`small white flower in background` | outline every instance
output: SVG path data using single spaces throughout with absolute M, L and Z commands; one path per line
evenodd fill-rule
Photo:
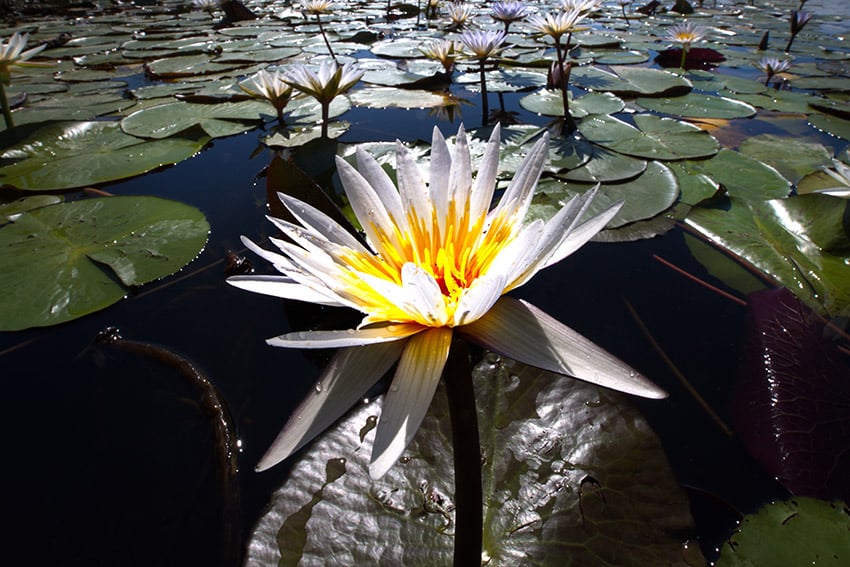
M 278 112 L 278 117 L 281 118 L 283 109 L 288 105 L 292 95 L 292 87 L 283 81 L 282 75 L 278 69 L 273 74 L 265 70 L 261 70 L 247 81 L 238 85 L 240 89 L 255 98 L 265 100 L 272 104 Z
M 307 14 L 316 15 L 328 14 L 332 12 L 333 3 L 328 0 L 308 0 L 303 3 L 303 9 Z
M 850 198 L 850 166 L 837 159 L 833 159 L 834 170 L 824 168 L 824 172 L 841 185 L 835 187 L 816 190 L 816 192 L 843 198 Z
M 211 13 L 220 6 L 220 0 L 192 0 L 192 4 L 197 8 L 205 10 Z
M 762 57 L 755 65 L 755 67 L 766 74 L 765 85 L 769 85 L 768 84 L 774 75 L 781 73 L 789 69 L 791 64 L 789 60 L 781 60 L 775 57 Z
M 603 229 L 621 208 L 621 201 L 584 221 L 597 189 L 570 200 L 551 220 L 524 222 L 548 151 L 548 133 L 533 146 L 495 207 L 489 208 L 495 193 L 500 150 L 498 125 L 493 131 L 474 179 L 466 135 L 461 125 L 452 151 L 436 127 L 433 134 L 429 177 L 422 173 L 407 148 L 397 142 L 396 173 L 399 188 L 374 158 L 358 147 L 355 167 L 337 157 L 337 171 L 353 211 L 368 238 L 368 247 L 329 217 L 309 205 L 282 193 L 280 198 L 299 224 L 271 219 L 287 239 L 271 239 L 280 251 L 267 251 L 244 237 L 246 246 L 273 264 L 282 276 L 237 276 L 227 279 L 232 285 L 254 292 L 313 303 L 354 308 L 365 315 L 357 329 L 291 332 L 268 340 L 269 345 L 293 348 L 340 348 L 318 379 L 316 390 L 296 410 L 256 468 L 262 471 L 282 461 L 328 427 L 365 394 L 398 361 L 382 410 L 373 445 L 370 476 L 380 478 L 397 461 L 419 427 L 438 385 L 454 334 L 523 363 L 641 396 L 660 398 L 667 395 L 633 369 L 571 329 L 526 302 L 503 295 L 525 284 L 540 270 L 567 257 Z
M 452 2 L 447 9 L 449 18 L 450 18 L 455 27 L 461 27 L 466 24 L 468 20 L 474 13 L 474 8 L 468 4 L 456 2 Z
M 559 41 L 562 36 L 566 34 L 573 33 L 581 29 L 578 25 L 584 18 L 583 14 L 576 10 L 549 13 L 544 16 L 535 14 L 528 17 L 527 22 L 535 32 L 552 37 L 554 40 Z
M 587 15 L 600 9 L 603 2 L 602 0 L 561 0 L 560 5 L 561 11 L 568 12 L 574 11 L 584 15 Z
M 454 41 L 444 39 L 437 40 L 419 48 L 420 52 L 428 58 L 437 61 L 441 63 L 446 73 L 450 73 L 453 70 L 455 63 L 461 54 L 460 49 Z
M 348 91 L 360 80 L 364 74 L 354 63 L 346 63 L 341 67 L 335 62 L 331 60 L 324 60 L 316 73 L 310 67 L 302 64 L 295 65 L 283 75 L 283 81 L 297 90 L 316 98 L 321 104 L 329 104 L 335 97 Z
M 461 35 L 461 41 L 476 60 L 483 61 L 498 54 L 502 50 L 506 35 L 504 31 L 486 30 L 466 30 Z
M 690 22 L 673 25 L 667 31 L 666 39 L 671 42 L 682 45 L 685 50 L 689 49 L 691 45 L 703 39 L 706 35 L 708 30 L 704 27 Z
M 513 0 L 494 2 L 491 6 L 491 16 L 496 20 L 502 22 L 507 25 L 513 22 L 524 19 L 528 13 L 526 5 L 522 2 Z
M 29 39 L 29 33 L 22 34 L 15 32 L 8 40 L 0 44 L 0 79 L 4 85 L 10 85 L 11 68 L 16 66 L 19 67 L 36 67 L 45 65 L 45 63 L 39 63 L 29 62 L 27 61 L 45 49 L 45 45 L 38 46 L 27 50 L 24 50 Z

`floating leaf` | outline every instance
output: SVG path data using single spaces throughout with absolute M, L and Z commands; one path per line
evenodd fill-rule
M 771 134 L 762 134 L 749 137 L 742 142 L 739 151 L 743 154 L 762 161 L 776 168 L 782 175 L 793 183 L 797 183 L 801 178 L 810 173 L 832 165 L 832 153 L 824 146 L 820 144 L 805 142 Z
M 62 203 L 24 213 L 0 229 L 0 310 L 4 315 L 0 323 L 0 330 L 7 331 L 62 323 L 107 307 L 126 295 L 128 286 L 138 286 L 176 272 L 198 255 L 206 242 L 209 226 L 202 213 L 193 207 L 165 199 L 150 197 L 110 197 Z
M 622 111 L 625 105 L 621 99 L 610 93 L 596 93 L 590 92 L 574 100 L 570 94 L 570 115 L 576 119 L 594 114 L 611 114 Z M 519 105 L 531 112 L 549 116 L 564 116 L 562 95 L 560 90 L 552 89 L 542 89 L 520 98 Z
M 681 194 L 680 202 L 690 205 L 696 205 L 705 200 L 710 198 L 716 194 L 720 188 L 718 183 L 706 174 L 697 172 L 688 167 L 688 162 L 671 162 L 666 165 L 675 173 Z
M 716 567 L 758 567 L 768 565 L 846 565 L 850 559 L 850 516 L 845 504 L 839 501 L 831 503 L 810 498 L 798 497 L 787 501 L 771 503 L 763 507 L 756 513 L 745 516 L 739 527 L 727 543 L 722 548 Z
M 843 225 L 843 219 L 848 202 L 840 198 L 819 194 L 810 194 L 766 201 L 733 199 L 728 210 L 702 207 L 694 208 L 685 221 L 718 246 L 739 257 L 797 294 L 800 299 L 817 312 L 831 316 L 847 316 L 850 312 L 850 241 Z
M 568 378 L 557 376 L 489 356 L 473 372 L 482 442 L 484 502 L 483 552 L 491 565 L 515 565 L 533 557 L 537 564 L 614 564 L 624 566 L 666 565 L 681 562 L 682 536 L 692 525 L 687 502 L 664 457 L 664 451 L 644 420 L 615 393 Z M 296 462 L 287 482 L 275 492 L 270 510 L 260 519 L 249 544 L 247 566 L 321 564 L 331 555 L 346 564 L 450 565 L 454 541 L 453 468 L 447 403 L 440 387 L 423 422 L 401 460 L 379 481 L 371 481 L 367 469 L 380 401 L 359 407 L 321 438 Z M 700 556 L 694 565 L 705 565 Z
M 421 90 L 407 89 L 401 89 L 390 87 L 372 87 L 357 90 L 351 93 L 350 98 L 353 104 L 357 106 L 372 108 L 428 108 L 445 106 L 448 100 L 446 95 Z
M 787 196 L 791 190 L 791 184 L 774 168 L 760 161 L 735 151 L 723 148 L 715 156 L 707 160 L 686 162 L 686 169 L 688 174 L 704 174 L 723 186 L 731 197 L 756 200 Z
M 811 94 L 772 89 L 763 93 L 751 94 L 741 94 L 728 91 L 721 91 L 721 94 L 727 97 L 735 99 L 763 109 L 784 112 L 805 113 L 810 112 L 809 103 L 813 98 Z
M 850 140 L 850 121 L 834 116 L 816 113 L 809 115 L 809 122 L 816 128 L 823 131 L 846 140 Z
M 683 94 L 691 90 L 692 84 L 686 79 L 676 74 L 661 70 L 641 67 L 611 66 L 612 73 L 592 66 L 582 66 L 573 69 L 570 78 L 571 82 L 586 89 L 597 91 L 606 91 L 623 96 L 672 96 L 676 94 Z
M 194 155 L 210 140 L 206 136 L 184 137 L 172 137 L 165 140 L 147 141 L 123 132 L 117 122 L 48 122 L 20 126 L 0 134 L 0 158 L 6 163 L 0 169 L 0 183 L 24 190 L 48 190 L 76 188 L 135 176 L 165 165 L 177 163 Z
M 580 166 L 558 174 L 560 178 L 570 181 L 593 183 L 600 182 L 614 182 L 629 179 L 643 173 L 647 166 L 647 161 L 628 156 L 597 146 L 591 146 L 592 154 L 589 160 Z
M 685 95 L 673 98 L 638 98 L 635 102 L 644 108 L 658 112 L 689 118 L 713 118 L 726 119 L 743 118 L 753 116 L 756 112 L 755 108 L 746 103 L 722 97 L 698 93 L 689 93 Z
M 222 137 L 240 133 L 256 127 L 256 123 L 264 118 L 275 114 L 273 108 L 267 103 L 253 100 L 235 103 L 201 104 L 177 101 L 147 108 L 132 113 L 121 121 L 121 128 L 127 133 L 139 137 L 159 139 L 167 138 L 199 125 L 211 138 Z
M 667 118 L 662 118 L 652 115 L 643 114 L 634 116 L 635 122 L 640 129 L 634 127 L 619 119 L 609 116 L 593 116 L 583 119 L 578 126 L 581 133 L 589 140 L 604 147 L 624 154 L 643 158 L 669 160 L 710 156 L 716 154 L 718 147 L 717 141 L 706 132 L 693 125 Z

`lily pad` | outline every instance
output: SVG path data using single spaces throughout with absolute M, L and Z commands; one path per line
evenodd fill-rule
M 819 194 L 808 194 L 766 201 L 733 199 L 728 209 L 698 207 L 693 209 L 685 222 L 715 244 L 745 261 L 793 292 L 805 303 L 815 311 L 828 316 L 846 316 L 850 314 L 850 243 L 843 221 L 848 202 L 840 198 Z
M 763 507 L 756 513 L 745 516 L 735 533 L 721 549 L 717 567 L 758 567 L 766 565 L 831 565 L 838 566 L 847 564 L 850 558 L 850 516 L 844 502 L 831 502 L 798 496 L 790 500 L 771 503 Z
M 704 174 L 723 186 L 730 196 L 737 198 L 752 200 L 760 200 L 787 196 L 791 191 L 791 183 L 774 168 L 756 159 L 735 151 L 723 148 L 711 159 L 686 162 L 686 169 L 689 174 Z
M 533 557 L 537 564 L 615 564 L 625 566 L 676 564 L 681 559 L 682 535 L 692 527 L 687 501 L 669 467 L 660 444 L 643 419 L 616 394 L 488 355 L 473 373 L 482 443 L 484 526 L 482 554 L 490 565 L 515 565 Z M 381 480 L 371 481 L 367 469 L 380 401 L 359 407 L 321 438 L 296 462 L 288 480 L 275 492 L 270 510 L 260 519 L 250 540 L 246 565 L 256 567 L 270 565 L 322 564 L 329 556 L 346 565 L 450 565 L 454 541 L 453 468 L 447 403 L 440 387 L 421 426 L 399 463 Z
M 595 91 L 606 91 L 623 96 L 673 96 L 677 94 L 683 94 L 691 90 L 692 86 L 691 82 L 679 75 L 662 70 L 640 67 L 618 66 L 611 66 L 611 72 L 590 66 L 583 66 L 572 69 L 570 81 L 583 88 Z
M 7 331 L 62 323 L 105 308 L 124 297 L 128 287 L 142 285 L 176 272 L 198 255 L 206 242 L 209 226 L 202 213 L 193 207 L 165 199 L 150 197 L 110 197 L 62 203 L 25 212 L 0 229 L 0 310 L 4 315 L 0 323 L 0 330 Z
M 571 93 L 569 103 L 570 115 L 576 119 L 590 115 L 603 114 L 611 114 L 622 111 L 625 105 L 621 99 L 610 93 L 597 93 L 591 92 L 573 100 Z M 531 112 L 549 116 L 564 116 L 563 104 L 561 91 L 554 89 L 542 89 L 520 98 L 519 105 Z
M 763 109 L 783 112 L 806 113 L 810 111 L 809 103 L 813 98 L 811 94 L 772 89 L 765 92 L 752 94 L 744 93 L 737 93 L 729 91 L 721 91 L 721 94 L 729 98 L 735 99 Z
M 352 103 L 356 106 L 372 108 L 430 108 L 444 106 L 448 99 L 446 95 L 413 89 L 399 89 L 391 87 L 369 87 L 352 92 L 350 96 Z
M 591 116 L 584 119 L 578 125 L 579 130 L 588 140 L 614 151 L 640 158 L 670 160 L 710 156 L 716 153 L 719 146 L 717 141 L 706 132 L 693 125 L 668 118 L 661 118 L 653 115 L 641 114 L 633 117 L 638 129 L 619 119 L 609 116 Z
M 743 141 L 739 149 L 741 153 L 762 161 L 776 168 L 782 175 L 795 184 L 806 175 L 832 165 L 832 154 L 824 145 L 796 140 L 771 134 L 761 134 L 750 137 Z
M 145 138 L 164 139 L 199 125 L 211 138 L 222 137 L 240 133 L 256 127 L 258 121 L 275 114 L 273 108 L 267 103 L 253 100 L 235 103 L 201 104 L 178 101 L 155 106 L 134 112 L 121 121 L 121 128 L 128 134 Z
M 0 134 L 0 159 L 4 165 L 0 169 L 0 184 L 30 191 L 68 189 L 103 183 L 135 176 L 165 165 L 177 163 L 198 153 L 209 140 L 206 136 L 172 137 L 164 140 L 148 141 L 124 133 L 117 122 L 47 122 L 20 126 Z
M 850 140 L 850 120 L 846 120 L 836 116 L 814 113 L 809 116 L 809 121 L 815 128 L 846 140 Z
M 580 166 L 558 174 L 560 178 L 570 181 L 593 183 L 600 182 L 615 182 L 632 178 L 644 172 L 647 166 L 647 161 L 631 157 L 594 145 L 592 149 L 592 154 L 589 160 Z
M 756 109 L 746 103 L 728 98 L 698 93 L 689 93 L 682 96 L 671 98 L 638 98 L 635 102 L 643 108 L 654 111 L 689 118 L 715 118 L 724 119 L 745 118 L 755 115 Z

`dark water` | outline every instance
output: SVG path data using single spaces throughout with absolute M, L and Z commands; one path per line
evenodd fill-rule
M 215 461 L 212 429 L 195 392 L 178 372 L 159 357 L 91 344 L 101 329 L 115 325 L 125 338 L 152 343 L 192 361 L 223 393 L 243 444 L 239 459 L 240 513 L 235 520 L 246 538 L 271 493 L 286 477 L 286 463 L 260 475 L 252 469 L 294 407 L 309 390 L 322 365 L 324 355 L 267 347 L 265 338 L 345 315 L 330 309 L 296 305 L 230 288 L 225 282 L 224 259 L 228 251 L 241 252 L 240 233 L 261 240 L 273 230 L 266 220 L 265 180 L 257 177 L 270 160 L 270 150 L 258 149 L 259 131 L 217 141 L 197 156 L 177 166 L 104 188 L 116 194 L 161 195 L 195 205 L 206 214 L 212 227 L 209 243 L 200 257 L 179 274 L 145 287 L 110 309 L 52 328 L 0 334 L 0 374 L 4 386 L 2 428 L 6 435 L 4 472 L 7 495 L 3 508 L 13 529 L 6 532 L 8 565 L 226 565 L 221 523 L 224 508 Z M 518 293 L 632 364 L 672 394 L 668 401 L 636 401 L 662 440 L 678 478 L 691 494 L 701 544 L 710 552 L 734 526 L 737 515 L 785 493 L 733 441 L 728 440 L 683 389 L 640 332 L 624 303 L 627 299 L 685 375 L 722 417 L 737 373 L 744 309 L 694 284 L 652 259 L 655 253 L 708 280 L 712 279 L 687 254 L 682 231 L 675 229 L 662 237 L 634 243 L 590 244 L 569 259 L 541 273 Z M 435 123 L 448 135 L 456 131 L 457 123 L 437 122 L 424 111 L 353 111 L 344 117 L 354 124 L 342 142 L 428 138 Z M 517 109 L 518 94 L 505 94 L 505 103 L 527 122 L 542 124 L 545 120 Z M 328 158 L 301 154 L 305 167 L 323 171 Z M 476 105 L 463 110 L 467 127 L 480 126 L 480 109 Z M 844 143 L 823 138 L 838 150 Z M 260 272 L 267 266 L 251 257 Z M 499 104 L 491 94 L 491 109 Z

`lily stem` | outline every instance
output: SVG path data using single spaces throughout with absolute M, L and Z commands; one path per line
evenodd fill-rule
M 482 126 L 486 126 L 488 122 L 489 111 L 488 96 L 486 84 L 485 65 L 485 59 L 479 60 L 482 105 Z
M 455 535 L 453 566 L 458 567 L 467 567 L 471 565 L 480 565 L 482 542 L 482 488 L 480 443 L 469 351 L 465 341 L 454 340 L 443 375 L 447 396 L 451 423 L 455 472 Z
M 2 106 L 2 111 L 5 122 L 6 128 L 10 129 L 14 127 L 13 121 L 7 97 L 3 83 L 0 80 L 0 106 Z
M 330 43 L 325 32 L 321 19 L 319 14 L 317 12 L 316 18 L 319 29 L 330 55 L 334 61 L 338 64 L 338 61 L 333 51 Z

